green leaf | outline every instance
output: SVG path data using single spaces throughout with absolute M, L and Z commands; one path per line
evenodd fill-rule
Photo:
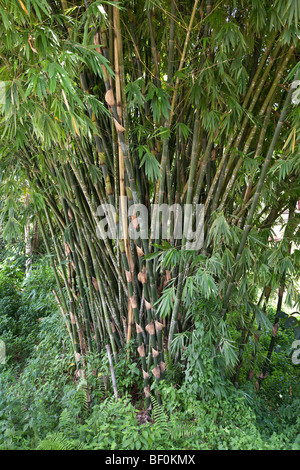
M 151 182 L 155 182 L 156 179 L 159 178 L 160 174 L 160 164 L 157 160 L 156 158 L 148 148 L 147 146 L 140 146 L 139 148 L 138 146 L 139 155 L 141 160 L 140 167 L 145 166 L 145 172 L 148 178 Z
M 286 318 L 288 316 L 284 311 L 280 311 L 276 313 L 276 316 L 279 318 Z
M 299 325 L 295 327 L 294 330 L 294 337 L 297 341 L 298 340 L 300 339 L 300 325 Z
M 284 328 L 289 329 L 294 327 L 297 323 L 297 322 L 296 318 L 295 318 L 291 316 L 285 320 L 284 324 Z

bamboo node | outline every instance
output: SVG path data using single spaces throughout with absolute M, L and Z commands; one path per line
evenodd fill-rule
M 148 324 L 145 328 L 147 332 L 151 335 L 154 335 L 155 332 L 154 323 L 152 320 L 151 323 Z
M 137 308 L 137 303 L 135 295 L 134 294 L 131 298 L 130 296 L 130 300 L 132 308 Z
M 149 302 L 145 299 L 145 302 L 146 310 L 150 310 L 152 307 L 151 303 Z
M 143 343 L 142 345 L 137 348 L 138 352 L 140 356 L 141 357 L 145 357 L 145 348 Z
M 80 353 L 76 352 L 75 355 L 75 361 L 78 362 L 80 361 L 80 357 L 81 359 Z
M 156 319 L 155 321 L 155 327 L 157 331 L 162 331 L 164 329 L 164 325 L 158 321 Z
M 157 356 L 159 356 L 159 352 L 155 349 L 152 347 L 152 354 L 155 359 Z
M 153 374 L 155 378 L 159 378 L 160 376 L 160 368 L 157 366 L 153 368 L 152 371 Z
M 144 253 L 142 249 L 137 245 L 136 246 L 138 257 L 140 257 L 144 256 Z
M 115 106 L 115 102 L 114 95 L 112 89 L 110 89 L 106 92 L 105 97 L 105 99 L 108 105 L 111 107 Z
M 136 323 L 135 326 L 136 324 L 136 330 L 137 334 L 141 334 L 143 331 L 142 327 Z
M 125 130 L 125 129 L 114 117 L 114 121 L 116 129 L 116 130 L 118 134 L 124 132 Z

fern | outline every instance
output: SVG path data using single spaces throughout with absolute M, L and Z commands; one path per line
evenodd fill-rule
M 180 380 L 181 371 L 181 367 L 179 363 L 174 363 L 172 356 L 169 351 L 166 350 L 164 353 L 164 356 L 166 364 L 166 369 L 167 373 L 171 379 L 175 381 Z M 185 346 L 185 341 L 189 340 L 188 339 L 188 335 L 185 331 L 182 336 L 182 334 L 180 334 L 176 335 L 171 346 L 171 352 L 175 355 L 178 350 L 176 347 L 176 344 L 179 338 L 183 341 L 183 345 L 182 343 L 180 351 L 183 351 L 182 346 Z
M 87 381 L 82 379 L 78 385 L 76 393 L 76 401 L 79 406 L 81 411 L 86 410 L 87 410 L 89 406 L 87 388 Z
M 162 437 L 166 436 L 166 438 L 172 437 L 172 442 L 183 438 L 190 438 L 196 435 L 197 431 L 197 428 L 194 423 L 184 423 L 178 424 L 177 419 L 170 419 L 163 409 L 162 405 L 159 404 L 155 397 L 151 395 L 152 411 L 152 415 L 155 425 L 160 431 Z
M 88 422 L 89 426 L 94 427 L 97 433 L 99 432 L 104 424 L 108 422 L 110 417 L 112 418 L 115 412 L 116 402 L 114 395 L 107 398 L 99 405 L 93 406 L 93 413 Z
M 150 396 L 152 407 L 152 416 L 155 423 L 162 433 L 167 433 L 169 430 L 169 420 L 167 415 L 164 411 L 162 406 L 161 406 L 153 395 Z
M 112 413 L 114 411 L 116 400 L 114 395 L 112 395 L 112 396 L 106 399 L 103 403 L 101 411 L 101 416 L 100 414 L 101 419 L 105 420 L 106 421 L 107 419 Z
M 173 440 L 176 440 L 184 438 L 190 438 L 196 435 L 197 431 L 197 427 L 193 424 L 187 423 L 180 424 L 176 423 L 174 427 L 172 429 L 170 433 L 170 436 L 171 434 Z
M 59 420 L 59 428 L 66 432 L 67 433 L 69 433 L 72 429 L 73 422 L 72 417 L 69 410 L 68 409 L 64 409 L 61 414 Z
M 175 373 L 174 363 L 173 362 L 170 352 L 167 350 L 164 351 L 164 356 L 166 364 L 166 370 L 172 372 L 170 373 Z
M 75 440 L 70 439 L 62 433 L 58 432 L 48 435 L 47 438 L 41 441 L 37 448 L 37 450 L 82 450 L 82 446 L 80 442 Z
M 99 385 L 99 389 L 100 397 L 103 398 L 106 396 L 106 390 L 105 386 L 104 379 L 101 379 Z

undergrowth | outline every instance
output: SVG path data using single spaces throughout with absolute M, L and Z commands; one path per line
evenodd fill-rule
M 168 353 L 165 358 L 167 368 L 164 380 L 151 389 L 151 413 L 146 413 L 140 377 L 140 369 L 134 346 L 131 342 L 120 355 L 115 367 L 119 396 L 118 400 L 114 398 L 110 377 L 108 360 L 105 353 L 87 355 L 86 379 L 77 377 L 75 361 L 69 339 L 65 332 L 62 316 L 48 288 L 55 282 L 46 263 L 35 268 L 27 280 L 18 268 L 5 264 L 0 271 L 0 338 L 7 346 L 6 364 L 0 365 L 0 449 L 5 450 L 29 449 L 42 450 L 91 450 L 95 449 L 144 450 L 189 449 L 199 450 L 230 449 L 236 450 L 259 449 L 300 449 L 299 386 L 299 366 L 291 364 L 288 348 L 290 340 L 286 331 L 279 332 L 278 347 L 274 353 L 269 376 L 263 381 L 259 392 L 255 391 L 254 382 L 246 380 L 248 363 L 240 375 L 240 386 L 237 390 L 228 380 L 221 396 L 213 389 L 220 386 L 220 380 L 212 380 L 214 371 L 212 362 L 204 362 L 204 376 L 199 371 L 188 381 L 179 362 L 174 362 Z M 269 342 L 261 337 L 261 348 Z M 188 348 L 195 354 L 196 343 Z M 193 365 L 190 358 L 188 364 Z

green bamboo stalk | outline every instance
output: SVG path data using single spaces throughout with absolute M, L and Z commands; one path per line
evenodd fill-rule
M 186 204 L 191 204 L 192 202 L 194 183 L 197 165 L 197 160 L 199 156 L 199 135 L 200 123 L 199 110 L 196 113 L 194 128 L 193 133 L 193 144 L 189 177 L 187 195 L 186 200 Z M 170 347 L 177 324 L 181 300 L 184 284 L 184 261 L 182 257 L 179 268 L 179 272 L 176 296 L 173 310 L 171 320 L 169 331 L 168 342 L 169 347 Z M 182 245 L 184 246 L 186 241 L 186 237 L 184 232 L 182 240 Z
M 249 117 L 252 112 L 267 78 L 281 47 L 281 43 L 279 40 L 276 48 L 267 66 L 264 71 L 262 78 L 259 82 L 250 104 L 248 108 L 247 113 L 239 127 L 235 127 L 231 135 L 229 136 L 227 144 L 224 149 L 223 155 L 207 196 L 204 209 L 206 214 L 210 203 L 215 193 L 215 189 L 218 183 L 222 171 L 226 164 L 225 172 L 223 178 L 224 182 L 226 180 L 228 172 L 235 157 L 236 156 L 232 154 L 228 162 L 228 155 L 231 148 L 238 148 L 244 134 L 249 121 Z M 253 89 L 256 84 L 263 65 L 269 54 L 265 53 L 255 76 L 253 80 L 254 86 L 250 85 L 248 92 L 244 101 L 244 106 L 247 105 L 253 91 Z M 235 133 L 239 130 L 237 137 Z
M 269 147 L 263 167 L 260 176 L 256 189 L 251 207 L 248 215 L 247 220 L 241 240 L 237 253 L 235 260 L 235 265 L 237 266 L 240 259 L 246 243 L 247 238 L 252 226 L 253 217 L 258 204 L 261 192 L 274 150 L 286 116 L 291 99 L 292 93 L 292 86 L 290 89 L 286 97 L 272 140 Z M 221 313 L 224 319 L 226 316 L 227 308 L 229 300 L 234 284 L 237 273 L 237 268 L 235 268 L 228 286 L 225 296 Z

